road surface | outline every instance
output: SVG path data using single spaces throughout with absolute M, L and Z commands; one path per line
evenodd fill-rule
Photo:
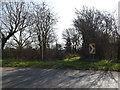
M 118 80 L 118 72 L 105 71 L 101 71 L 83 70 L 71 70 L 53 69 L 49 69 L 31 68 L 13 68 L 6 67 L 2 68 L 2 87 L 5 88 L 117 88 L 119 87 L 118 82 L 119 78 Z

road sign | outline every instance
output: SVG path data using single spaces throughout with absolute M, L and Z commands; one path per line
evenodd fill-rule
M 96 54 L 95 47 L 95 43 L 90 43 L 89 46 L 89 53 L 92 54 Z

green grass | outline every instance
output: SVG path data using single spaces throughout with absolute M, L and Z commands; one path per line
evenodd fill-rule
M 95 61 L 87 60 L 82 61 L 77 59 L 80 59 L 77 57 L 73 57 L 75 58 L 63 59 L 65 60 L 51 61 L 44 61 L 46 62 L 42 61 L 36 61 L 20 60 L 9 60 L 11 59 L 7 60 L 3 60 L 2 62 L 2 66 L 5 67 L 33 67 L 48 68 L 53 68 L 68 69 L 75 69 L 90 70 L 88 69 L 97 70 L 109 70 L 120 71 L 120 63 L 113 63 L 114 60 L 105 60 L 97 61 L 93 60 Z

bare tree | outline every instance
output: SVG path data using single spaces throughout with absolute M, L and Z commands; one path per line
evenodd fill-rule
M 67 30 L 63 31 L 63 35 L 62 33 L 63 37 L 64 41 L 65 39 L 66 45 L 65 43 L 66 47 L 66 51 L 70 53 L 77 53 L 77 50 L 80 48 L 81 44 L 81 36 L 78 31 L 74 28 L 68 28 L 70 29 L 65 29 Z
M 19 31 L 14 35 L 13 36 L 11 39 L 13 40 L 9 40 L 7 43 L 8 45 L 9 43 L 12 47 L 21 49 L 22 50 L 24 48 L 29 46 L 30 47 L 31 46 L 32 47 L 31 43 L 34 42 L 32 40 L 32 36 L 30 35 L 32 35 L 30 30 L 23 30 Z
M 29 10 L 29 7 L 27 7 L 28 5 L 27 6 L 25 2 L 3 2 L 2 5 L 2 21 L 1 19 L 2 23 L 2 28 L 1 32 L 2 36 L 2 49 L 4 48 L 5 44 L 13 35 L 19 31 L 21 31 L 27 27 L 32 24 L 30 20 L 32 18 L 30 17 L 31 15 L 28 10 Z
M 113 36 L 116 31 L 116 25 L 114 17 L 109 13 L 107 12 L 102 12 L 94 8 L 83 7 L 82 10 L 76 10 L 76 18 L 74 20 L 74 25 L 76 29 L 80 33 L 81 33 L 83 41 L 82 47 L 83 51 L 82 52 L 84 53 L 84 57 L 89 57 L 89 51 L 88 47 L 89 43 L 96 43 L 96 57 L 100 59 L 103 58 L 108 58 L 108 56 L 111 56 L 108 53 L 110 49 L 111 40 L 113 39 Z
M 53 43 L 51 42 L 55 41 L 55 35 L 53 26 L 56 24 L 57 20 L 57 17 L 56 19 L 55 15 L 50 9 L 45 2 L 40 3 L 42 4 L 37 4 L 33 3 L 34 12 L 32 13 L 34 13 L 33 16 L 34 14 L 35 23 L 33 24 L 34 32 L 33 32 L 36 36 L 38 40 L 38 44 L 40 48 L 41 50 L 42 48 L 42 55 L 44 50 L 44 54 L 46 53 L 46 49 L 49 47 L 49 43 Z

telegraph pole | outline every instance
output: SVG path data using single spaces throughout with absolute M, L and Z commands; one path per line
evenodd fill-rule
M 43 52 L 44 54 L 43 45 L 43 31 L 41 36 L 42 44 L 42 60 L 44 59 L 44 55 Z
M 119 32 L 117 33 L 120 33 L 120 0 L 118 3 L 118 30 Z M 118 77 L 118 86 L 119 90 L 120 90 L 120 73 L 117 74 L 119 74 Z M 118 53 L 119 55 L 119 51 L 118 49 Z M 119 58 L 119 57 L 120 56 L 116 57 Z M 119 49 L 119 44 L 118 47 Z M 118 43 L 119 43 L 119 42 L 118 41 Z
M 2 28 L 2 23 L 0 23 L 0 61 L 2 58 L 2 36 L 1 32 Z M 1 22 L 2 14 L 2 2 L 0 2 L 0 18 L 1 16 L 0 20 Z M 1 66 L 2 66 L 2 62 L 0 65 Z
M 120 0 L 118 3 L 118 32 L 120 35 Z M 120 59 L 120 54 L 119 56 L 120 50 L 120 36 L 119 34 L 118 41 L 118 52 L 117 59 Z
M 120 31 L 120 0 L 118 3 L 118 28 Z

